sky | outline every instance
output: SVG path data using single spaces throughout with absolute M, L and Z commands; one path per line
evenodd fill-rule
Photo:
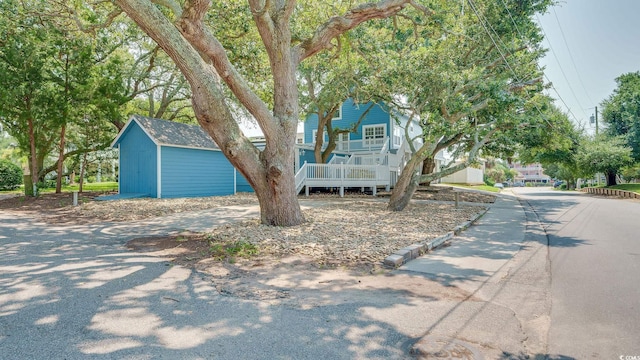
M 556 99 L 557 105 L 567 113 L 574 122 L 583 123 L 589 132 L 594 132 L 594 126 L 588 123 L 590 116 L 594 114 L 596 105 L 601 108 L 600 104 L 611 95 L 616 87 L 615 78 L 626 73 L 640 71 L 640 0 L 560 0 L 557 5 L 549 9 L 547 13 L 537 18 L 545 34 L 544 46 L 549 49 L 546 56 L 540 64 L 545 68 L 546 81 L 550 81 L 555 89 L 551 89 L 549 94 Z

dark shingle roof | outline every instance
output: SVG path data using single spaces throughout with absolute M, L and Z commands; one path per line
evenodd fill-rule
M 198 125 L 191 125 L 164 120 L 137 115 L 131 117 L 142 127 L 157 145 L 184 147 L 210 149 L 218 149 L 218 147 L 209 135 Z

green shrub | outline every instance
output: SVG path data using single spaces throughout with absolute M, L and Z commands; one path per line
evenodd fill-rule
M 485 184 L 489 186 L 493 186 L 495 185 L 495 181 L 489 177 L 485 174 L 483 179 Z
M 14 189 L 21 185 L 23 181 L 23 174 L 22 169 L 18 166 L 7 160 L 0 160 L 0 190 L 10 189 Z
M 37 188 L 40 189 L 54 189 L 56 186 L 56 180 L 45 180 L 37 183 Z
M 566 190 L 567 188 L 567 184 L 565 183 L 560 185 L 560 190 Z

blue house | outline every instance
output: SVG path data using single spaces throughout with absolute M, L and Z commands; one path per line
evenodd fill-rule
M 370 152 L 385 148 L 395 153 L 402 145 L 404 141 L 404 129 L 408 125 L 411 139 L 421 134 L 421 128 L 416 120 L 409 121 L 408 117 L 391 109 L 383 103 L 373 103 L 357 104 L 351 98 L 342 103 L 337 115 L 332 120 L 332 127 L 346 129 L 357 123 L 364 114 L 364 118 L 357 127 L 355 132 L 340 134 L 336 148 L 336 153 Z M 311 114 L 304 123 L 304 144 L 315 144 L 318 122 L 317 114 Z M 325 133 L 325 142 L 327 137 Z
M 130 119 L 110 145 L 119 150 L 119 194 L 124 197 L 143 197 L 165 198 L 209 196 L 234 194 L 239 191 L 253 191 L 244 177 L 234 168 L 211 138 L 200 126 L 183 124 L 169 121 L 134 115 Z
M 304 142 L 298 145 L 298 156 L 296 160 L 296 184 L 299 190 L 306 188 L 307 193 L 310 187 L 339 187 L 342 193 L 345 187 L 371 188 L 374 195 L 378 187 L 390 188 L 394 186 L 397 179 L 411 153 L 405 135 L 406 128 L 411 139 L 418 139 L 422 131 L 418 121 L 391 109 L 383 103 L 356 104 L 352 99 L 347 99 L 332 120 L 332 127 L 344 129 L 355 127 L 354 131 L 340 135 L 328 164 L 315 164 L 314 151 L 318 122 L 317 114 L 309 115 L 304 124 Z M 326 133 L 323 146 L 325 147 L 327 139 Z

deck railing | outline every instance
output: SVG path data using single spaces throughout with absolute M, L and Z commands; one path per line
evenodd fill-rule
M 305 185 L 306 175 L 306 171 L 307 163 L 305 160 L 305 162 L 295 175 L 295 176 L 296 193 L 299 193 Z
M 305 163 L 296 174 L 296 185 L 299 192 L 306 185 L 307 195 L 309 187 L 336 187 L 340 188 L 340 194 L 343 195 L 345 187 L 371 187 L 374 194 L 377 186 L 383 186 L 388 187 L 390 180 L 390 175 L 388 166 L 382 165 L 359 165 L 337 164 L 315 164 Z
M 389 140 L 388 136 L 383 138 L 375 139 L 359 140 L 341 141 L 336 143 L 336 149 L 334 149 L 338 151 L 353 152 L 386 152 L 389 148 Z M 326 142 L 324 141 L 322 149 L 324 150 L 326 147 Z M 309 145 L 313 145 L 313 143 Z

